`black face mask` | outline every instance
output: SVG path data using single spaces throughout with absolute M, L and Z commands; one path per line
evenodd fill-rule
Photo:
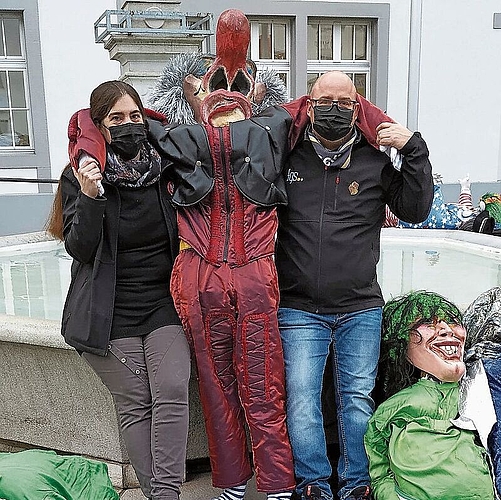
M 323 138 L 330 141 L 336 141 L 344 137 L 349 134 L 353 127 L 352 122 L 354 110 L 338 110 L 335 104 L 328 112 L 318 107 L 313 107 L 314 117 L 313 129 Z
M 108 127 L 111 137 L 111 141 L 110 146 L 113 151 L 124 160 L 130 160 L 137 156 L 143 143 L 147 140 L 146 129 L 144 123 L 126 123 L 120 125 Z

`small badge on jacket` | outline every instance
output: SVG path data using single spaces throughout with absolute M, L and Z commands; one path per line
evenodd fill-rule
M 355 181 L 353 181 L 349 186 L 348 188 L 351 195 L 357 195 L 359 191 L 359 184 Z

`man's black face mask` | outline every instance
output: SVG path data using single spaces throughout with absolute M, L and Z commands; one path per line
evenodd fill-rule
M 330 110 L 326 111 L 319 106 L 313 107 L 314 117 L 313 129 L 323 138 L 330 141 L 336 141 L 344 137 L 349 134 L 353 127 L 352 122 L 354 110 L 340 110 L 334 105 Z
M 113 151 L 124 160 L 130 160 L 138 155 L 140 148 L 147 138 L 145 125 L 142 123 L 127 123 L 119 125 L 108 127 L 109 132 L 110 130 L 111 140 L 110 146 Z

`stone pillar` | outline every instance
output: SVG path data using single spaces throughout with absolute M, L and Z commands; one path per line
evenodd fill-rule
M 134 33 L 111 33 L 104 43 L 105 48 L 109 51 L 110 59 L 119 61 L 121 66 L 121 74 L 120 79 L 134 86 L 146 103 L 149 91 L 153 87 L 164 68 L 167 60 L 180 53 L 187 52 L 204 51 L 202 44 L 207 37 L 194 31 L 189 33 L 182 29 L 180 19 L 160 19 L 154 15 L 163 12 L 179 13 L 180 17 L 184 15 L 180 10 L 180 0 L 143 0 L 139 1 L 119 0 L 117 3 L 123 11 L 140 12 L 150 12 L 154 14 L 151 19 L 143 18 L 133 19 L 132 26 Z M 156 31 L 149 34 L 149 30 Z

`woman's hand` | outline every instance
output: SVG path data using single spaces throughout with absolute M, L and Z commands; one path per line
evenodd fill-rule
M 78 170 L 73 169 L 74 174 L 80 185 L 82 193 L 91 198 L 95 198 L 99 195 L 98 181 L 102 180 L 102 175 L 97 161 L 91 158 L 90 159 L 83 161 Z

